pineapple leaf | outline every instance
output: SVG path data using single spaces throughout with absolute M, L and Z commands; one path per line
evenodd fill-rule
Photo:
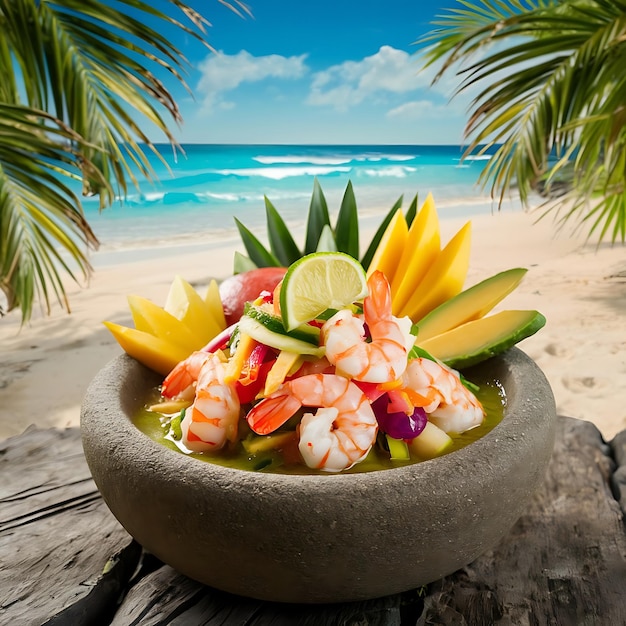
M 257 268 L 257 266 L 246 256 L 235 250 L 234 256 L 233 269 L 233 274 L 239 274 Z
M 284 221 L 269 199 L 265 197 L 266 216 L 267 224 L 267 232 L 271 250 L 282 265 L 288 266 L 300 258 L 302 254 L 295 242 L 291 234 Z
M 334 252 L 338 251 L 338 248 L 335 237 L 332 231 L 332 229 L 329 225 L 325 225 L 319 238 L 317 247 L 316 252 Z
M 330 228 L 330 221 L 327 204 L 322 189 L 316 177 L 314 183 L 314 187 L 309 210 L 304 255 L 308 254 L 316 251 L 324 226 L 328 225 Z
M 359 226 L 357 206 L 355 197 L 351 181 L 349 181 L 346 188 L 338 215 L 335 230 L 335 240 L 337 250 L 348 254 L 357 260 L 359 257 Z
M 241 237 L 242 241 L 251 260 L 257 267 L 280 266 L 280 262 L 271 252 L 266 249 L 247 227 L 236 218 L 234 218 Z
M 401 196 L 392 207 L 383 220 L 373 237 L 368 247 L 368 248 L 361 261 L 362 266 L 367 270 L 368 269 L 374 255 L 382 237 L 390 221 L 395 213 L 402 205 L 403 196 Z
M 410 229 L 410 227 L 417 213 L 418 195 L 416 194 L 408 209 L 406 215 L 406 219 L 407 225 Z

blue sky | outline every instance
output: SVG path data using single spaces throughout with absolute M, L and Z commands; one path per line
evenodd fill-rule
M 235 143 L 427 144 L 456 144 L 462 142 L 468 98 L 449 98 L 457 82 L 452 74 L 434 88 L 430 87 L 433 70 L 422 71 L 421 50 L 414 42 L 432 27 L 431 21 L 446 8 L 457 4 L 452 0 L 431 2 L 387 0 L 316 0 L 312 2 L 281 0 L 252 0 L 248 2 L 254 17 L 242 19 L 215 1 L 198 0 L 194 5 L 212 22 L 207 38 L 217 52 L 211 53 L 190 38 L 176 36 L 175 43 L 188 57 L 192 67 L 186 78 L 194 96 L 175 91 L 185 122 L 176 137 L 182 142 Z

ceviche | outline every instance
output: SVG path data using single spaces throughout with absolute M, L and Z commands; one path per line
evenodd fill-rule
M 183 451 L 212 457 L 229 454 L 236 447 L 249 454 L 277 449 L 287 456 L 290 463 L 325 472 L 341 472 L 363 462 L 374 448 L 400 463 L 428 459 L 450 450 L 454 436 L 482 426 L 487 412 L 475 394 L 476 386 L 416 345 L 416 332 L 410 318 L 392 316 L 390 286 L 382 271 L 374 271 L 367 279 L 362 269 L 364 297 L 346 302 L 316 290 L 315 297 L 327 304 L 305 321 L 300 319 L 291 298 L 302 304 L 304 296 L 293 280 L 286 298 L 285 280 L 271 293 L 266 291 L 246 304 L 242 317 L 206 345 L 176 365 L 161 383 L 160 400 L 149 409 L 163 415 L 168 437 Z

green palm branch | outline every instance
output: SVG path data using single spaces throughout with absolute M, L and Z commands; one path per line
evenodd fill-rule
M 92 164 L 81 157 L 79 150 L 71 147 L 86 147 L 81 137 L 45 112 L 0 103 L 0 287 L 5 293 L 9 309 L 21 306 L 23 318 L 28 319 L 31 314 L 33 301 L 37 294 L 48 303 L 50 290 L 69 308 L 59 273 L 59 267 L 75 279 L 74 273 L 59 250 L 63 250 L 85 277 L 91 268 L 84 249 L 96 245 L 97 241 L 84 217 L 79 200 L 67 184 L 80 169 L 106 189 L 110 184 Z
M 83 214 L 80 198 L 70 190 L 69 179 L 82 180 L 83 195 L 99 195 L 101 209 L 111 204 L 117 196 L 126 194 L 129 184 L 137 185 L 136 172 L 147 178 L 154 177 L 145 147 L 161 158 L 144 130 L 145 126 L 162 131 L 169 142 L 177 145 L 169 124 L 182 122 L 176 99 L 157 75 L 164 69 L 189 92 L 183 75 L 189 64 L 184 56 L 163 33 L 166 25 L 173 26 L 206 45 L 206 19 L 181 0 L 167 0 L 162 11 L 142 0 L 120 0 L 114 4 L 95 0 L 0 0 L 0 205 L 0 286 L 7 300 L 7 309 L 20 308 L 23 322 L 30 318 L 34 300 L 39 297 L 49 311 L 52 294 L 69 311 L 63 276 L 76 280 L 73 265 L 86 276 L 91 271 L 87 253 L 99 245 Z M 217 1 L 240 14 L 250 13 L 244 3 Z
M 466 154 L 497 149 L 478 179 L 485 186 L 491 182 L 491 193 L 501 201 L 514 186 L 526 204 L 530 192 L 542 184 L 548 189 L 564 179 L 570 188 L 563 202 L 547 204 L 546 214 L 554 212 L 559 227 L 570 221 L 599 238 L 626 241 L 626 73 L 626 2 L 622 0 L 534 0 L 503 2 L 496 0 L 458 1 L 459 8 L 451 9 L 435 23 L 436 28 L 419 42 L 428 46 L 426 66 L 441 62 L 435 81 L 449 71 L 457 71 L 461 78 L 456 94 L 478 88 L 465 130 L 469 142 Z

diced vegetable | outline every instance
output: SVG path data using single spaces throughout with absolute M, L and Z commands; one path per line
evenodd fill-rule
M 420 458 L 424 460 L 432 459 L 446 452 L 453 442 L 452 438 L 442 430 L 431 422 L 427 422 L 421 434 L 412 440 L 409 444 L 410 450 L 416 454 Z
M 241 333 L 247 334 L 254 338 L 258 341 L 276 349 L 316 356 L 322 356 L 324 353 L 324 348 L 312 344 L 289 336 L 284 334 L 273 332 L 259 322 L 248 316 L 241 317 L 238 327 Z
M 388 412 L 389 408 L 389 399 L 387 395 L 384 395 L 371 404 L 378 421 L 380 430 L 397 439 L 412 439 L 418 436 L 424 428 L 427 422 L 427 418 L 424 410 L 420 407 L 415 407 L 411 416 L 403 412 Z
M 242 441 L 242 445 L 249 454 L 256 454 L 260 452 L 265 452 L 273 449 L 277 449 L 293 441 L 297 438 L 297 433 L 294 431 L 288 431 L 290 432 L 278 433 L 262 436 L 252 436 Z
M 265 397 L 271 394 L 278 389 L 288 375 L 296 370 L 300 367 L 303 361 L 302 355 L 296 353 L 283 350 L 279 354 L 270 371 L 268 372 L 263 393 Z
M 239 381 L 243 386 L 256 381 L 259 377 L 260 369 L 269 350 L 268 346 L 257 343 L 252 350 L 248 358 L 245 362 L 240 374 Z
M 409 449 L 407 444 L 404 440 L 395 438 L 390 436 L 391 435 L 386 435 L 386 440 L 389 450 L 391 460 L 397 460 L 406 461 L 410 460 L 410 456 Z
M 183 409 L 180 414 L 173 417 L 170 421 L 170 433 L 173 439 L 179 441 L 182 437 L 182 432 L 181 423 L 184 418 L 185 410 Z
M 177 413 L 191 405 L 192 402 L 189 400 L 169 400 L 154 404 L 148 407 L 148 411 L 156 412 L 167 415 Z
M 263 362 L 260 366 L 257 379 L 253 381 L 248 381 L 244 385 L 241 380 L 237 380 L 235 384 L 236 391 L 241 405 L 245 405 L 254 401 L 261 393 L 265 384 L 266 376 L 269 371 L 274 364 L 274 360 Z
M 249 335 L 242 332 L 235 352 L 228 362 L 224 379 L 225 383 L 234 383 L 239 379 L 245 363 L 258 343 Z
M 281 318 L 271 313 L 266 309 L 253 303 L 246 303 L 243 314 L 249 317 L 260 323 L 273 333 L 282 334 L 298 340 L 307 342 L 317 346 L 319 345 L 320 331 L 319 327 L 307 324 L 304 324 L 293 329 L 294 330 L 287 331 L 284 326 Z
M 218 350 L 223 350 L 227 346 L 237 327 L 237 324 L 232 324 L 217 335 L 210 341 L 204 346 L 203 351 L 210 352 L 215 352 Z

